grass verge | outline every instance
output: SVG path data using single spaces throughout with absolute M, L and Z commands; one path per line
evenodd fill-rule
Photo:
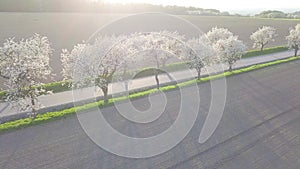
M 57 93 L 67 91 L 72 89 L 68 86 L 70 86 L 70 82 L 66 81 L 61 81 L 57 82 L 53 82 L 41 85 L 40 87 L 41 87 L 48 91 L 52 91 L 53 93 Z M 6 91 L 0 91 L 0 100 L 4 100 L 5 96 L 6 96 Z
M 20 128 L 22 128 L 38 124 L 44 122 L 50 121 L 71 115 L 75 114 L 77 111 L 88 110 L 92 108 L 98 107 L 102 108 L 105 106 L 109 106 L 116 102 L 122 101 L 129 98 L 125 97 L 121 97 L 115 98 L 110 99 L 108 104 L 105 105 L 103 99 L 97 102 L 91 103 L 81 106 L 71 108 L 59 111 L 42 114 L 37 115 L 36 119 L 27 118 L 13 121 L 0 124 L 0 133 Z M 204 77 L 199 80 L 195 79 L 180 83 L 176 85 L 171 85 L 163 87 L 159 90 L 164 91 L 168 91 L 176 89 L 194 84 L 206 82 L 224 77 L 235 75 L 252 71 L 264 68 L 271 66 L 298 60 L 300 59 L 300 55 L 296 57 L 293 57 L 285 59 L 259 64 L 254 65 L 239 69 L 234 70 L 231 72 L 226 72 L 222 73 L 212 76 Z M 158 91 L 157 89 L 150 89 L 144 91 L 130 94 L 129 97 L 131 99 L 135 99 L 143 97 Z
M 247 58 L 257 56 L 263 55 L 276 53 L 286 51 L 288 50 L 288 47 L 282 46 L 276 46 L 278 47 L 273 47 L 264 49 L 263 51 L 257 50 L 251 50 L 246 53 L 242 58 Z

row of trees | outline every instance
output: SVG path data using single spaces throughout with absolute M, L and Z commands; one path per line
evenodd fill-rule
M 230 72 L 233 66 L 242 56 L 246 50 L 246 46 L 231 32 L 228 29 L 215 27 L 204 35 L 191 39 L 187 39 L 182 35 L 176 32 L 163 31 L 159 32 L 135 33 L 130 35 L 108 36 L 102 36 L 97 38 L 92 44 L 84 43 L 77 45 L 70 51 L 64 49 L 61 55 L 61 59 L 63 68 L 62 74 L 66 80 L 74 79 L 73 87 L 83 87 L 94 84 L 100 88 L 104 94 L 106 103 L 108 99 L 108 85 L 112 82 L 113 78 L 123 78 L 122 74 L 125 74 L 133 70 L 132 65 L 142 62 L 147 58 L 153 61 L 155 69 L 158 70 L 165 67 L 167 62 L 170 58 L 175 57 L 185 61 L 190 68 L 196 70 L 198 75 L 197 78 L 200 79 L 202 69 L 207 66 L 220 63 L 226 63 Z M 42 88 L 41 80 L 51 77 L 52 73 L 49 61 L 52 54 L 52 49 L 47 38 L 36 34 L 34 36 L 17 42 L 12 38 L 7 40 L 0 49 L 0 77 L 4 78 L 7 85 L 7 94 L 6 101 L 18 104 L 22 110 L 31 110 L 31 116 L 35 117 L 40 106 L 37 98 L 41 95 L 49 93 Z M 286 37 L 290 48 L 294 49 L 296 56 L 300 43 L 300 23 L 295 28 L 290 30 L 290 34 Z M 260 28 L 258 33 L 252 33 L 253 39 L 265 39 L 270 40 L 269 34 L 265 32 L 265 28 Z M 155 74 L 155 79 L 159 89 L 159 70 Z M 266 42 L 261 43 L 256 43 L 264 46 Z M 260 38 L 254 38 L 259 35 L 263 37 Z
M 292 18 L 292 19 L 296 18 L 300 18 L 300 11 L 299 11 L 292 13 L 285 13 L 281 11 L 273 10 L 269 10 L 267 11 L 263 11 L 260 13 L 255 15 L 255 17 L 266 18 Z
M 255 48 L 259 47 L 262 52 L 264 48 L 269 42 L 274 41 L 274 39 L 277 35 L 276 33 L 276 29 L 272 27 L 268 26 L 264 26 L 260 28 L 250 36 L 250 38 L 254 43 L 253 47 Z M 300 42 L 300 24 L 297 24 L 295 27 L 290 29 L 289 31 L 289 35 L 285 37 L 288 43 L 287 45 L 289 48 L 294 50 L 294 56 L 297 56 L 299 48 Z
M 114 75 L 119 75 L 129 70 L 127 65 L 134 65 L 137 61 L 148 62 L 153 61 L 155 66 L 156 71 L 154 76 L 157 83 L 157 88 L 159 88 L 159 81 L 158 77 L 160 69 L 164 67 L 167 60 L 174 56 L 183 60 L 187 63 L 189 67 L 196 70 L 198 74 L 198 80 L 201 76 L 201 71 L 204 67 L 221 62 L 228 64 L 230 72 L 234 63 L 242 57 L 246 50 L 246 46 L 235 36 L 228 30 L 224 28 L 214 28 L 206 34 L 197 38 L 186 40 L 184 36 L 174 32 L 163 31 L 161 32 L 137 33 L 129 35 L 111 36 L 106 36 L 100 37 L 92 44 L 77 44 L 72 51 L 63 50 L 62 56 L 63 74 L 66 80 L 72 79 L 75 80 L 72 84 L 79 88 L 88 84 L 95 84 L 100 88 L 104 94 L 105 101 L 107 102 L 108 88 L 108 84 L 111 83 Z

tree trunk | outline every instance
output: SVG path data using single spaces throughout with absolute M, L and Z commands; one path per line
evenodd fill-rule
M 229 64 L 229 71 L 232 72 L 232 64 Z
M 295 48 L 295 52 L 294 56 L 296 57 L 297 56 L 298 48 Z
M 160 85 L 158 76 L 159 74 L 159 70 L 160 66 L 158 58 L 158 54 L 156 50 L 155 52 L 156 64 L 157 68 L 155 70 L 155 78 L 157 85 L 157 89 L 159 89 Z
M 165 68 L 166 66 L 166 60 L 163 60 L 162 63 L 162 67 Z
M 198 70 L 197 71 L 197 75 L 198 73 L 197 78 L 199 81 L 201 78 L 201 69 L 200 69 Z
M 155 78 L 157 85 L 157 89 L 159 89 L 160 85 L 158 76 L 159 74 L 158 70 L 156 70 L 155 73 Z
M 104 103 L 107 104 L 108 102 L 108 86 L 104 86 L 106 87 L 101 87 L 102 93 L 103 91 Z
M 129 92 L 128 80 L 125 80 L 124 83 L 125 91 L 128 92 Z
M 261 45 L 260 51 L 263 51 L 264 45 Z
M 36 104 L 34 98 L 32 94 L 30 95 L 32 110 L 31 108 L 32 113 L 31 113 L 30 117 L 34 119 L 36 118 L 37 114 L 35 107 Z

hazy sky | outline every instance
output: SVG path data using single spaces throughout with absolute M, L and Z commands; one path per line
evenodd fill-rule
M 221 10 L 248 9 L 274 9 L 295 8 L 300 8 L 300 1 L 298 0 L 105 0 L 103 1 L 117 3 L 115 2 L 122 3 L 133 3 L 131 2 L 148 3 L 154 4 L 169 5 L 188 6 L 192 6 L 204 8 L 212 8 Z

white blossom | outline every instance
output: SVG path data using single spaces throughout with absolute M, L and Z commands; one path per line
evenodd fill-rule
M 206 33 L 206 36 L 203 36 L 202 40 L 205 41 L 209 40 L 208 41 L 209 44 L 215 44 L 218 40 L 223 39 L 228 39 L 228 38 L 233 36 L 233 33 L 231 32 L 227 29 L 225 28 L 221 28 L 215 27 L 210 30 L 210 31 Z
M 201 75 L 201 70 L 206 66 L 208 66 L 215 62 L 214 61 L 216 57 L 216 53 L 214 49 L 208 44 L 205 42 L 203 42 L 204 37 L 198 37 L 200 38 L 196 38 L 190 39 L 187 43 L 187 44 L 191 49 L 185 56 L 185 57 L 188 62 L 189 66 L 197 71 L 197 78 L 200 79 Z
M 291 29 L 288 36 L 286 38 L 288 42 L 288 45 L 290 49 L 294 49 L 295 52 L 294 56 L 297 56 L 297 53 L 299 49 L 300 45 L 300 24 L 297 24 L 294 29 Z
M 6 83 L 8 90 L 7 98 L 6 98 L 8 102 L 18 103 L 21 110 L 26 110 L 31 109 L 33 116 L 35 116 L 39 107 L 37 96 L 48 93 L 40 87 L 36 87 L 42 85 L 41 80 L 49 78 L 51 74 L 51 69 L 49 64 L 49 60 L 52 53 L 51 47 L 47 37 L 43 37 L 37 34 L 27 39 L 23 39 L 17 43 L 13 38 L 7 40 L 0 49 L 0 76 L 6 79 Z
M 147 55 L 142 56 L 148 61 L 153 62 L 154 62 L 157 68 L 164 67 L 165 67 L 168 60 L 173 57 L 176 56 L 179 58 L 181 54 L 184 42 L 183 42 L 185 38 L 177 32 L 163 31 L 159 31 L 161 32 L 138 33 L 131 35 L 131 37 L 136 37 L 132 39 L 133 43 L 138 44 L 139 44 L 137 49 L 136 47 L 136 51 L 146 51 Z
M 159 32 L 137 33 L 136 33 L 130 36 L 135 38 L 133 38 L 133 43 L 135 44 L 139 44 L 139 46 L 136 50 L 136 51 L 140 51 L 140 57 L 143 57 L 147 62 L 156 64 L 155 65 L 154 74 L 158 89 L 160 85 L 158 76 L 161 71 L 160 69 L 165 67 L 167 62 L 170 58 L 181 58 L 181 56 L 184 52 L 185 48 L 184 36 L 179 34 L 178 32 L 162 31 Z M 172 78 L 167 72 L 167 74 L 172 81 Z
M 128 60 L 127 56 L 131 56 L 132 52 L 126 45 L 126 36 L 116 36 L 102 36 L 97 38 L 93 44 L 79 44 L 75 46 L 71 52 L 64 50 L 61 56 L 61 59 L 63 63 L 63 72 L 65 79 L 73 79 L 73 86 L 80 87 L 84 87 L 89 85 L 94 84 L 100 88 L 103 92 L 106 101 L 107 103 L 108 88 L 108 84 L 111 83 L 113 77 L 116 71 L 126 68 L 125 64 L 128 64 Z
M 246 48 L 242 41 L 238 40 L 238 37 L 236 36 L 232 36 L 226 39 L 221 39 L 217 41 L 214 45 L 214 49 L 218 52 L 218 54 L 221 58 L 223 62 L 228 64 L 229 65 L 229 69 L 231 72 L 233 64 L 238 60 L 241 59 L 242 55 L 245 54 Z
M 276 29 L 272 27 L 268 26 L 262 26 L 264 27 L 260 28 L 250 36 L 250 39 L 255 42 L 254 43 L 253 48 L 260 47 L 261 52 L 265 46 L 271 41 L 274 41 L 274 39 L 277 35 L 276 34 Z
M 70 53 L 67 49 L 63 49 L 62 51 L 61 58 L 62 65 L 63 67 L 62 74 L 64 78 L 64 80 L 68 80 L 73 78 L 73 75 L 74 67 L 76 59 L 80 59 L 79 58 L 84 49 L 86 48 L 87 44 L 77 44 L 77 46 L 76 44 L 71 52 Z

